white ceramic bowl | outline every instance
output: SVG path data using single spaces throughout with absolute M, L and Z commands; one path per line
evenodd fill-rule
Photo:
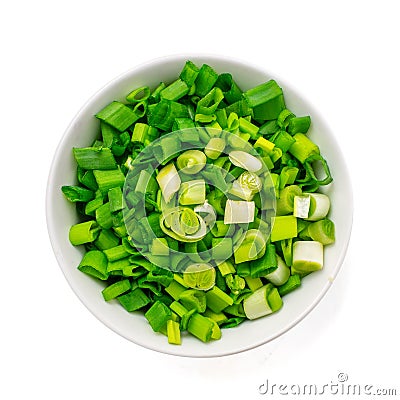
M 352 223 L 352 194 L 350 182 L 344 159 L 332 133 L 317 111 L 298 93 L 289 85 L 277 76 L 243 62 L 216 56 L 189 56 L 168 57 L 157 59 L 126 72 L 112 81 L 95 94 L 83 107 L 73 120 L 63 136 L 55 154 L 48 181 L 46 204 L 48 231 L 57 260 L 69 284 L 85 306 L 102 322 L 117 333 L 131 341 L 147 348 L 166 353 L 183 356 L 204 357 L 227 355 L 250 349 L 270 341 L 286 332 L 306 316 L 318 303 L 330 287 L 340 268 L 346 252 L 350 236 Z M 284 91 L 287 107 L 298 115 L 311 115 L 312 123 L 309 135 L 319 146 L 330 167 L 335 182 L 325 189 L 331 199 L 332 205 L 330 217 L 336 224 L 336 244 L 325 247 L 325 264 L 323 270 L 309 275 L 303 280 L 301 288 L 285 296 L 283 309 L 273 315 L 252 321 L 247 321 L 235 328 L 223 330 L 223 339 L 205 344 L 190 336 L 184 336 L 181 346 L 170 345 L 164 335 L 154 333 L 142 313 L 128 313 L 116 301 L 105 302 L 101 296 L 102 285 L 76 269 L 82 257 L 83 249 L 69 244 L 68 233 L 70 226 L 78 221 L 74 205 L 65 200 L 61 192 L 61 186 L 76 183 L 76 165 L 72 155 L 71 148 L 88 146 L 99 132 L 99 122 L 93 115 L 113 100 L 124 100 L 124 96 L 132 89 L 144 85 L 155 87 L 161 81 L 172 81 L 176 78 L 188 58 L 197 64 L 207 63 L 220 73 L 230 72 L 240 87 L 245 90 L 272 78 L 277 80 Z

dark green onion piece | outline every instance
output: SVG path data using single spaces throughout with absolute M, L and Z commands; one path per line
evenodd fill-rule
M 326 185 L 332 182 L 333 179 L 330 172 L 329 167 L 326 161 L 323 157 L 318 154 L 312 154 L 305 160 L 304 165 L 306 170 L 309 175 L 314 181 L 320 185 Z M 321 162 L 325 175 L 326 176 L 322 179 L 318 179 L 315 174 L 313 163 L 316 162 Z
M 103 197 L 100 191 L 98 191 L 95 198 L 87 203 L 85 206 L 85 214 L 87 215 L 94 216 L 95 214 L 95 210 L 103 204 Z
M 222 129 L 226 129 L 228 126 L 227 117 L 226 108 L 222 108 L 224 109 L 217 109 L 215 113 L 216 117 L 216 122 L 220 125 Z
M 123 187 L 125 181 L 125 177 L 123 173 L 122 173 L 120 169 L 114 170 L 107 170 L 109 171 L 95 170 L 93 172 L 100 191 L 104 194 L 108 193 L 109 190 L 115 187 Z
M 71 202 L 83 202 L 87 203 L 88 202 L 94 198 L 94 192 L 90 190 L 83 188 L 79 186 L 62 186 L 62 191 L 67 200 Z
M 118 281 L 105 288 L 102 292 L 104 299 L 104 300 L 108 301 L 117 297 L 131 289 L 131 284 L 129 280 L 130 279 L 123 279 L 125 280 Z
M 187 61 L 184 67 L 179 76 L 179 77 L 182 81 L 186 82 L 187 86 L 190 87 L 193 85 L 197 77 L 199 72 L 199 68 L 192 62 L 191 61 Z
M 117 165 L 113 155 L 110 149 L 106 148 L 87 147 L 85 148 L 73 148 L 73 154 L 76 161 L 79 166 L 84 169 L 89 170 L 111 170 L 117 168 Z
M 207 318 L 195 312 L 190 318 L 187 327 L 188 332 L 195 336 L 199 339 L 204 342 L 210 342 L 214 324 Z
M 180 103 L 163 99 L 149 112 L 148 121 L 149 125 L 156 127 L 165 131 L 170 130 L 176 118 L 189 118 L 188 110 L 186 106 Z
M 221 323 L 220 327 L 223 329 L 236 327 L 240 324 L 245 320 L 248 318 L 242 317 L 232 317 Z
M 233 79 L 231 74 L 227 73 L 224 73 L 219 75 L 217 80 L 215 86 L 221 89 L 223 93 L 225 100 L 230 104 L 234 103 L 242 99 L 242 92 L 241 90 Z
M 117 245 L 117 246 L 107 249 L 103 251 L 109 262 L 113 262 L 127 257 L 131 254 L 128 253 L 123 245 Z
M 98 249 L 103 250 L 117 246 L 119 243 L 119 238 L 110 230 L 103 230 L 105 229 L 101 230 L 97 238 L 94 243 Z
M 180 99 L 186 95 L 189 91 L 189 87 L 188 86 L 185 82 L 180 79 L 178 79 L 172 83 L 161 91 L 160 93 L 160 97 L 167 100 L 176 101 Z
M 299 275 L 295 274 L 290 276 L 287 282 L 281 286 L 277 287 L 280 296 L 283 296 L 289 293 L 297 288 L 301 286 L 301 279 Z
M 297 117 L 290 119 L 287 129 L 288 132 L 293 135 L 297 133 L 306 133 L 309 129 L 311 124 L 311 120 L 310 116 L 305 116 L 301 117 Z
M 218 313 L 228 306 L 233 304 L 233 299 L 216 285 L 210 290 L 206 292 L 207 307 L 211 309 L 213 312 Z M 222 276 L 219 273 L 217 270 L 217 276 Z M 222 279 L 225 286 L 225 280 L 223 277 Z
M 108 229 L 112 227 L 113 225 L 113 220 L 112 215 L 110 210 L 110 206 L 109 201 L 96 209 L 95 214 L 96 220 L 99 225 L 100 226 L 104 229 Z
M 86 170 L 78 166 L 77 169 L 77 177 L 79 182 L 91 190 L 96 191 L 98 188 L 98 186 L 94 176 L 92 170 Z
M 253 108 L 253 116 L 256 121 L 262 122 L 268 120 L 276 120 L 283 109 L 285 109 L 285 104 L 284 97 L 285 96 L 281 95 L 267 102 Z
M 188 118 L 175 118 L 174 123 L 172 129 L 172 131 L 189 129 L 191 128 L 195 128 L 195 125 L 192 119 Z M 190 132 L 190 135 L 193 136 L 193 134 L 194 133 Z M 183 134 L 184 132 L 180 133 Z M 181 140 L 184 141 L 186 140 Z
M 171 319 L 172 314 L 170 309 L 162 302 L 157 300 L 150 308 L 145 314 L 145 317 L 148 321 L 154 332 L 159 332 L 166 324 L 167 320 Z
M 197 114 L 209 115 L 213 115 L 224 96 L 220 88 L 214 88 L 213 89 L 202 98 L 201 98 L 197 104 L 196 113 Z M 217 118 L 215 117 L 214 121 Z
M 265 122 L 259 129 L 259 134 L 264 136 L 268 136 L 272 135 L 278 131 L 279 130 L 279 126 L 277 122 L 277 120 L 272 120 Z
M 120 187 L 116 187 L 111 189 L 108 191 L 108 196 L 111 214 L 112 213 L 119 211 L 123 209 L 123 200 L 122 191 Z
M 181 142 L 174 137 L 170 136 L 162 137 L 153 147 L 153 152 L 155 159 L 161 164 L 166 164 L 169 160 L 177 155 L 181 150 Z
M 142 308 L 151 302 L 150 298 L 138 287 L 131 291 L 122 295 L 118 296 L 117 299 L 120 303 L 128 312 L 132 312 L 138 310 Z
M 276 249 L 274 244 L 267 244 L 266 249 L 265 255 L 261 258 L 250 262 L 250 274 L 252 278 L 262 277 L 274 271 L 277 267 Z
M 131 125 L 139 119 L 138 115 L 128 107 L 122 103 L 114 101 L 109 104 L 99 112 L 96 115 L 97 118 L 105 122 L 114 127 L 120 131 L 124 131 Z
M 247 101 L 243 99 L 231 104 L 227 107 L 225 109 L 228 116 L 228 118 L 231 113 L 236 113 L 238 117 L 242 117 L 250 115 L 253 115 L 253 109 L 248 105 Z
M 246 91 L 243 95 L 247 102 L 249 106 L 253 108 L 262 104 L 264 104 L 272 100 L 273 100 L 282 95 L 282 90 L 274 79 Z
M 285 109 L 282 110 L 278 116 L 277 121 L 278 125 L 283 129 L 286 129 L 291 119 L 295 118 L 295 115 L 289 110 L 285 108 Z
M 283 130 L 280 130 L 274 137 L 274 138 L 270 140 L 275 144 L 275 146 L 281 149 L 283 153 L 287 152 L 295 141 L 295 140 L 290 134 Z
M 149 99 L 148 97 L 149 104 L 153 104 L 159 101 L 160 99 L 160 93 L 166 86 L 164 82 L 161 82 L 153 91 L 150 95 Z
M 96 250 L 92 250 L 84 254 L 83 258 L 78 267 L 80 271 L 92 276 L 101 280 L 108 280 L 107 265 L 107 260 L 105 255 L 100 251 Z
M 203 64 L 200 69 L 195 81 L 196 89 L 195 94 L 198 96 L 203 97 L 212 89 L 218 78 L 218 74 L 207 64 Z

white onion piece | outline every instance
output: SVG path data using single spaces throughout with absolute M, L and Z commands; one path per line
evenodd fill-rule
M 262 168 L 262 164 L 260 160 L 252 155 L 244 151 L 236 150 L 229 152 L 229 158 L 232 163 L 233 164 L 250 172 L 257 172 L 261 170 Z
M 170 201 L 176 192 L 178 192 L 181 184 L 181 180 L 179 175 L 173 163 L 171 163 L 166 166 L 160 170 L 156 178 L 161 190 L 164 199 L 167 204 Z

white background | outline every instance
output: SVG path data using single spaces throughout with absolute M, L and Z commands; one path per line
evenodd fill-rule
M 400 30 L 395 1 L 201 1 L 76 1 L 56 2 L 39 0 L 5 2 L 0 13 L 1 60 L 0 65 L 1 195 L 0 322 L 0 399 L 136 399 L 139 393 L 149 398 L 180 399 L 247 399 L 268 398 L 258 393 L 258 387 L 268 379 L 270 384 L 328 384 L 336 382 L 339 372 L 348 373 L 349 382 L 400 389 L 398 370 L 399 351 L 399 195 L 400 144 L 399 119 L 400 63 L 398 59 Z M 133 344 L 115 334 L 92 316 L 73 293 L 58 266 L 49 242 L 45 221 L 45 194 L 47 177 L 56 147 L 70 120 L 89 97 L 112 78 L 139 64 L 159 56 L 189 52 L 227 55 L 249 61 L 283 77 L 318 108 L 337 137 L 347 161 L 353 184 L 355 208 L 352 238 L 345 262 L 330 291 L 313 312 L 287 334 L 271 343 L 241 354 L 217 359 L 186 359 L 156 353 Z

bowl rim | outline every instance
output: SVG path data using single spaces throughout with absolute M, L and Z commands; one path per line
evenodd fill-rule
M 101 313 L 89 307 L 83 295 L 77 291 L 73 284 L 66 274 L 62 256 L 57 244 L 55 232 L 56 227 L 52 218 L 54 207 L 51 200 L 52 193 L 57 189 L 54 180 L 54 171 L 62 150 L 69 135 L 75 124 L 86 111 L 89 106 L 106 91 L 122 79 L 131 75 L 139 74 L 149 67 L 161 66 L 167 62 L 184 62 L 188 60 L 210 63 L 214 61 L 230 63 L 235 67 L 240 67 L 253 69 L 263 74 L 271 76 L 299 96 L 304 103 L 312 109 L 313 116 L 317 116 L 324 124 L 328 128 L 330 139 L 339 150 L 338 143 L 327 122 L 320 113 L 315 105 L 305 96 L 298 91 L 295 85 L 289 84 L 276 73 L 272 73 L 262 66 L 234 57 L 209 53 L 178 53 L 154 58 L 139 64 L 119 74 L 98 89 L 78 110 L 68 125 L 60 139 L 53 156 L 48 174 L 45 199 L 46 224 L 51 245 L 58 264 L 70 287 L 86 308 L 101 322 L 113 331 L 131 342 L 153 351 L 175 356 L 197 358 L 210 358 L 233 355 L 253 349 L 272 341 L 286 333 L 300 322 L 319 304 L 330 288 L 342 266 L 350 243 L 354 209 L 352 183 L 347 164 L 341 151 L 336 155 L 340 160 L 347 182 L 348 191 L 347 196 L 347 205 L 349 216 L 346 228 L 344 245 L 335 259 L 336 264 L 330 275 L 330 279 L 321 287 L 318 295 L 314 297 L 312 303 L 295 318 L 274 335 L 268 336 L 264 339 L 231 351 L 215 351 L 211 354 L 200 354 L 187 351 L 185 353 L 174 351 L 174 346 L 169 350 L 162 349 L 140 340 L 133 340 L 118 329 L 109 321 L 102 317 Z

